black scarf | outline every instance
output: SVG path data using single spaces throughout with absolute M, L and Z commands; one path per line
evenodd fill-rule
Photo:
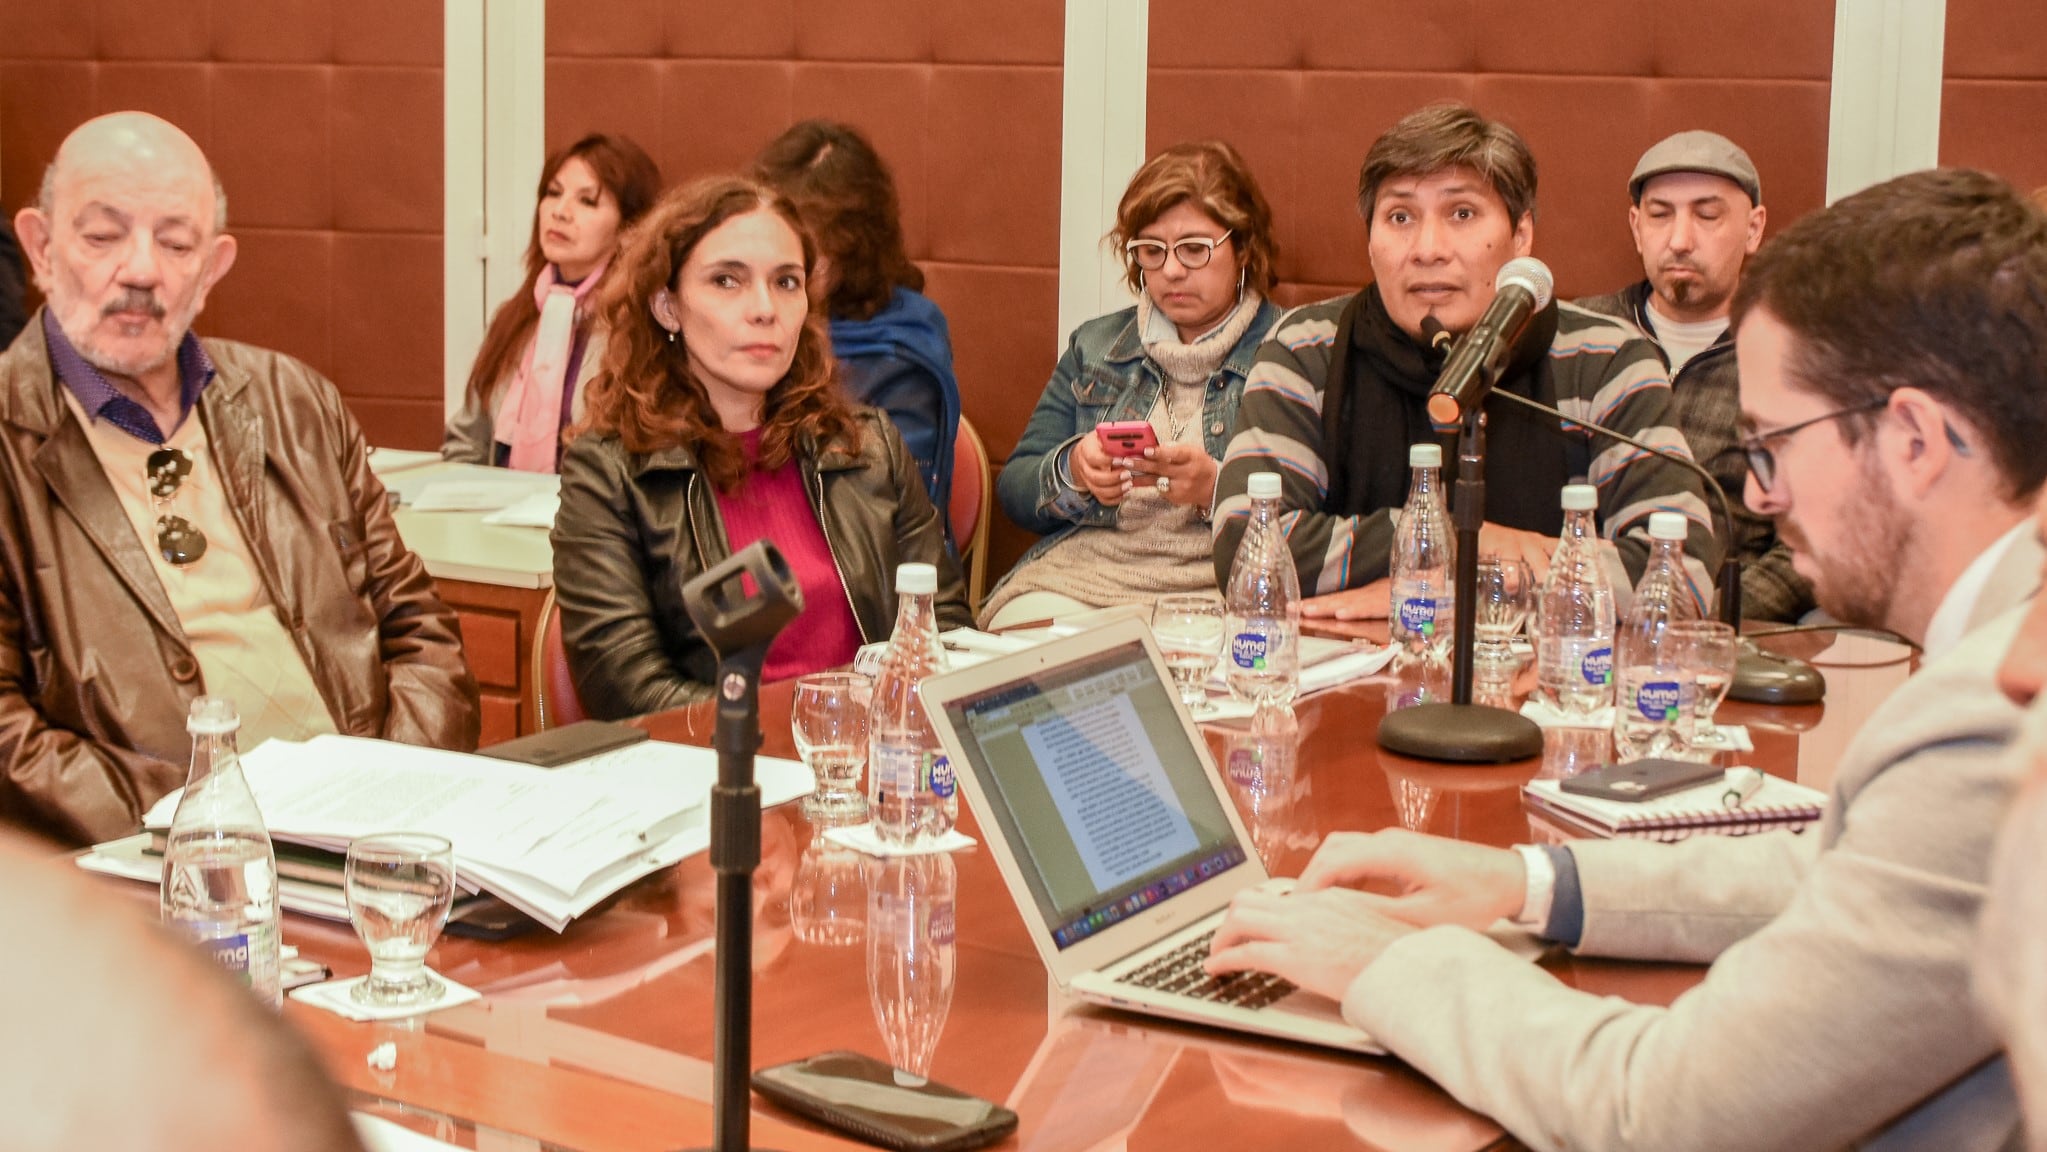
M 1456 434 L 1434 431 L 1424 405 L 1446 356 L 1407 335 L 1390 319 L 1375 283 L 1352 297 L 1339 320 L 1323 411 L 1324 453 L 1330 472 L 1325 512 L 1357 517 L 1405 504 L 1411 479 L 1408 446 L 1431 441 L 1443 445 L 1447 479 L 1454 478 Z M 1491 396 L 1487 400 L 1486 521 L 1556 536 L 1563 525 L 1558 493 L 1567 482 L 1590 471 L 1589 447 L 1583 438 L 1564 434 L 1554 419 Z M 1554 302 L 1531 319 L 1497 388 L 1555 405 L 1556 395 L 1548 353 L 1559 326 Z

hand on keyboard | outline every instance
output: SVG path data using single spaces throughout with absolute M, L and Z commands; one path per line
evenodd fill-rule
M 1354 978 L 1390 944 L 1417 929 L 1376 912 L 1369 895 L 1341 888 L 1283 893 L 1254 889 L 1239 893 L 1216 933 L 1206 970 L 1216 976 L 1248 970 L 1271 973 L 1306 989 L 1340 1001 Z

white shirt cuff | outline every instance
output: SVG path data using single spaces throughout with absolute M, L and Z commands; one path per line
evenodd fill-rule
M 1542 847 L 1524 844 L 1513 847 L 1523 858 L 1526 874 L 1523 904 L 1519 912 L 1511 918 L 1514 923 L 1540 931 L 1548 922 L 1555 894 L 1557 876 L 1554 862 Z

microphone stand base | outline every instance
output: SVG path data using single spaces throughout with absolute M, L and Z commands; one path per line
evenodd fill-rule
M 1414 758 L 1455 763 L 1494 764 L 1538 757 L 1544 749 L 1541 727 L 1517 713 L 1485 705 L 1432 702 L 1392 712 L 1381 721 L 1376 740 L 1386 750 Z
M 1825 679 L 1818 669 L 1806 661 L 1773 654 L 1744 639 L 1741 643 L 1735 674 L 1728 692 L 1728 699 L 1753 703 L 1784 705 L 1819 703 L 1824 697 L 1826 689 Z

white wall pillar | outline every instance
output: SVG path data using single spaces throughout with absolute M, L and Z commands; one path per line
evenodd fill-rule
M 1941 93 L 1944 67 L 1945 0 L 1836 0 L 1826 199 L 1828 203 L 1899 174 L 1935 166 L 1938 162 Z
M 1057 347 L 1080 322 L 1129 305 L 1134 299 L 1121 281 L 1121 253 L 1109 253 L 1102 240 L 1114 225 L 1116 206 L 1129 179 L 1145 158 L 1146 77 L 1148 68 L 1148 0 L 1069 0 L 1066 6 L 1062 122 L 1062 160 Z
M 460 406 L 470 369 L 492 312 L 521 285 L 536 199 L 534 191 L 545 156 L 545 6 L 534 0 L 445 0 L 444 155 L 444 404 L 450 415 Z

